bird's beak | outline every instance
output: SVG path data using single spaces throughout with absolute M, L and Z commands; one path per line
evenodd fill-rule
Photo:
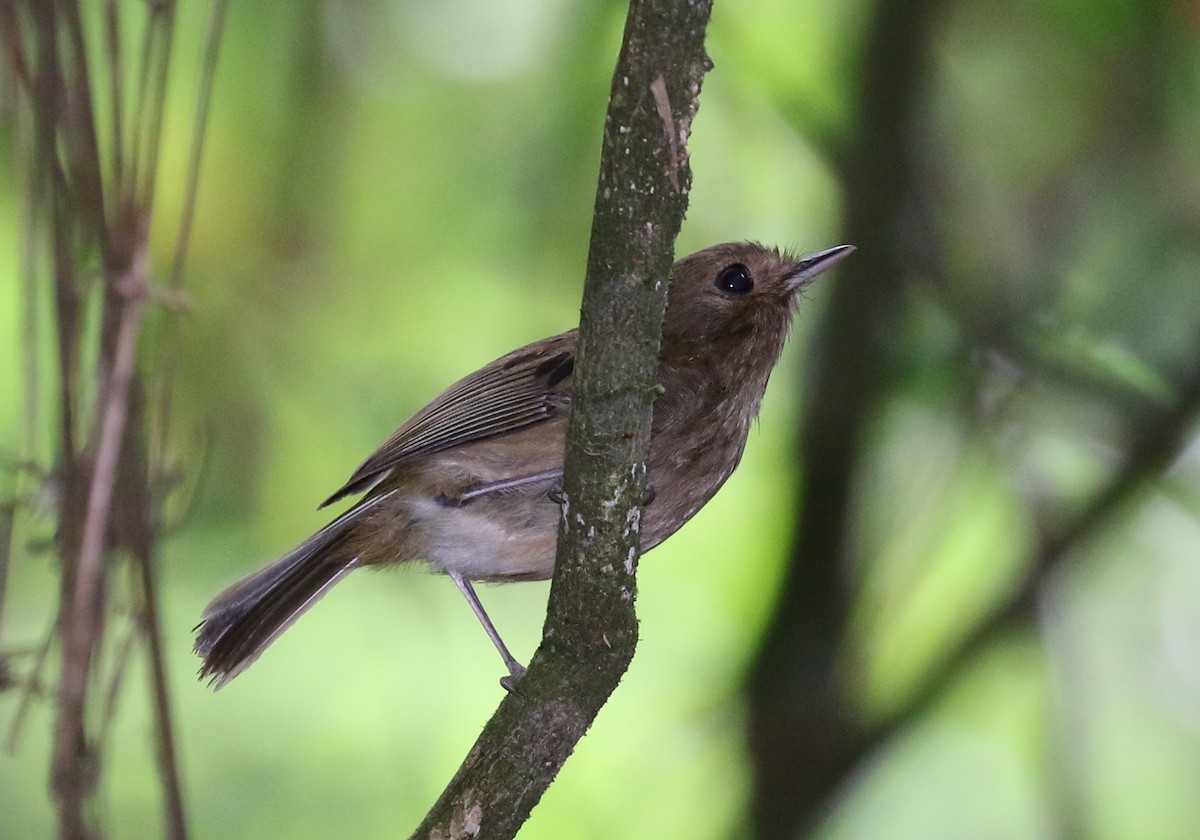
M 856 250 L 854 245 L 839 245 L 802 258 L 794 266 L 785 281 L 789 291 L 794 291 L 804 287 L 816 276 L 838 264 Z

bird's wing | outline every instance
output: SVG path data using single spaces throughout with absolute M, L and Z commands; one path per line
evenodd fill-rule
M 362 464 L 350 479 L 321 506 L 327 505 L 344 497 L 370 489 L 397 465 L 469 442 L 501 436 L 562 415 L 569 403 L 576 344 L 576 330 L 530 344 L 496 360 L 451 386 L 408 420 Z

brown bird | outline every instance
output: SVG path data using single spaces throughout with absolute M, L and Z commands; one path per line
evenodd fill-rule
M 249 666 L 280 634 L 347 573 L 359 567 L 422 561 L 455 581 L 499 651 L 510 673 L 502 682 L 510 689 L 525 671 L 504 645 L 471 586 L 471 581 L 503 582 L 548 579 L 554 569 L 567 414 L 570 404 L 577 333 L 573 330 L 525 346 L 496 360 L 450 387 L 405 423 L 324 504 L 355 494 L 365 494 L 359 502 L 281 559 L 230 586 L 205 608 L 194 648 L 204 661 L 199 673 L 219 688 Z M 649 551 L 675 532 L 709 501 L 738 465 L 770 375 L 785 342 L 798 294 L 815 276 L 847 257 L 855 249 L 845 244 L 800 259 L 754 243 L 728 243 L 696 252 L 673 265 L 657 376 L 663 390 L 654 405 L 646 484 L 654 491 L 642 514 L 642 550 Z

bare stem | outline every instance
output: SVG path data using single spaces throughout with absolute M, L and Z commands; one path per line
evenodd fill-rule
M 60 804 L 62 837 L 87 837 L 82 807 L 94 784 L 85 725 L 85 712 L 93 655 L 98 641 L 106 538 L 128 408 L 128 394 L 135 367 L 138 338 L 143 317 L 147 261 L 146 247 L 135 248 L 133 265 L 116 286 L 125 292 L 116 339 L 115 355 L 104 396 L 101 427 L 86 505 L 71 602 L 65 605 L 61 628 L 64 652 L 60 678 L 53 787 Z
M 153 558 L 148 545 L 135 548 L 135 558 L 140 574 L 141 604 L 139 615 L 143 635 L 147 642 L 149 652 L 152 700 L 155 711 L 155 729 L 159 770 L 163 785 L 164 805 L 164 823 L 166 835 L 171 840 L 185 840 L 188 836 L 178 764 L 164 654 Z

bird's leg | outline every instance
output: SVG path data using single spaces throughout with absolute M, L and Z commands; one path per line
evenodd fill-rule
M 453 497 L 439 495 L 438 500 L 444 504 L 457 507 L 475 498 L 489 494 L 522 487 L 526 485 L 546 482 L 561 478 L 562 474 L 562 468 L 532 474 L 517 476 L 477 485 Z
M 461 498 L 462 502 L 484 495 L 505 490 L 512 489 L 529 484 L 540 483 L 562 477 L 562 468 L 509 478 L 477 486 L 462 494 Z
M 470 582 L 458 572 L 446 570 L 464 596 L 489 637 L 496 648 L 509 671 L 509 675 L 500 680 L 500 684 L 511 693 L 515 693 L 516 683 L 526 674 L 526 669 L 508 650 L 477 596 Z

